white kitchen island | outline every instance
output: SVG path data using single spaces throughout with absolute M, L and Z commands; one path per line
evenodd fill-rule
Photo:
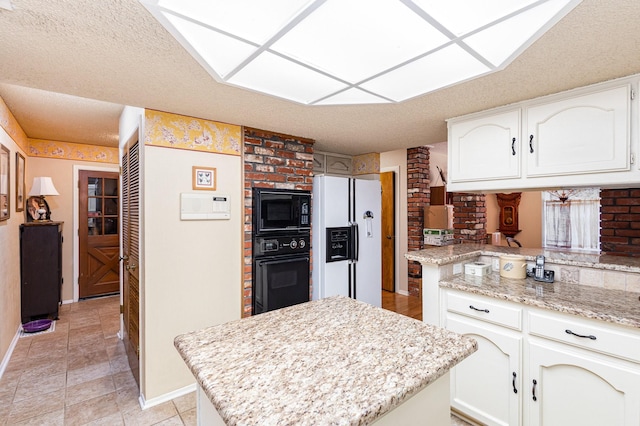
M 196 378 L 198 385 L 198 424 L 257 425 L 363 425 L 369 424 L 438 425 L 449 424 L 449 370 L 478 349 L 475 341 L 447 330 L 345 297 L 330 297 L 177 336 L 175 346 Z

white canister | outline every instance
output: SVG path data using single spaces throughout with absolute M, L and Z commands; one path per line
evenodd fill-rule
M 522 279 L 526 278 L 526 261 L 524 256 L 518 255 L 511 255 L 507 254 L 499 256 L 500 264 L 500 276 L 502 277 L 516 279 Z

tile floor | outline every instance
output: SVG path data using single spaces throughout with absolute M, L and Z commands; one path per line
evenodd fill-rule
M 138 389 L 129 368 L 122 341 L 116 335 L 119 328 L 119 295 L 61 306 L 60 317 L 55 326 L 55 331 L 20 338 L 5 372 L 0 380 L 0 425 L 192 425 L 196 425 L 195 392 L 142 411 L 138 401 Z
M 111 296 L 61 306 L 59 319 L 53 332 L 27 336 L 19 339 L 6 370 L 0 381 L 0 425 L 71 425 L 167 425 L 196 425 L 195 392 L 142 411 L 138 401 L 138 389 L 129 368 L 122 341 L 116 335 L 119 329 L 119 296 Z M 468 426 L 466 422 L 452 416 L 452 426 Z

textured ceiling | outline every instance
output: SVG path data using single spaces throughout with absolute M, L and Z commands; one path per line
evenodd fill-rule
M 87 143 L 114 144 L 117 139 L 117 117 L 123 105 L 132 105 L 265 129 L 315 139 L 319 150 L 350 154 L 385 151 L 446 141 L 446 118 L 464 114 L 614 78 L 640 73 L 640 0 L 585 0 L 503 71 L 398 104 L 353 106 L 306 106 L 217 83 L 198 64 L 151 16 L 136 0 L 12 0 L 14 10 L 0 9 L 0 95 L 4 99 L 29 137 Z M 47 94 L 41 91 L 77 96 L 85 99 Z

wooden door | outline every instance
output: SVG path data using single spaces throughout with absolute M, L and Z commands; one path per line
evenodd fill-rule
M 122 246 L 123 274 L 123 304 L 122 308 L 123 316 L 123 338 L 130 367 L 136 381 L 140 386 L 139 369 L 139 319 L 140 315 L 139 286 L 139 248 L 140 210 L 139 145 L 138 140 L 134 139 L 127 144 L 122 159 Z
M 382 261 L 382 289 L 393 292 L 395 291 L 395 194 L 395 172 L 385 172 L 380 174 L 380 178 L 382 191 L 382 216 L 381 225 L 382 239 L 381 246 L 382 253 L 381 257 Z
M 117 172 L 108 172 L 81 170 L 79 174 L 79 298 L 85 298 L 118 293 L 120 280 L 118 259 L 119 251 L 119 177 Z

